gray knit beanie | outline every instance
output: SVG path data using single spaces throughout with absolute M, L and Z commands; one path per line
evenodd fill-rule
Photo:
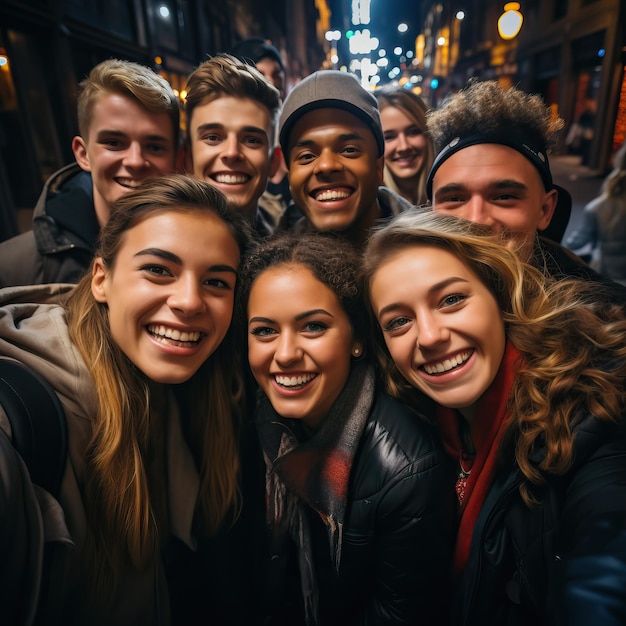
M 320 70 L 308 76 L 294 86 L 285 100 L 279 122 L 279 139 L 282 151 L 287 159 L 287 150 L 291 131 L 296 122 L 305 114 L 311 111 L 322 108 L 334 108 L 344 110 L 355 115 L 368 125 L 374 135 L 378 149 L 378 156 L 382 156 L 384 152 L 384 141 L 378 102 L 372 94 L 362 87 L 355 75 L 345 72 L 334 70 Z

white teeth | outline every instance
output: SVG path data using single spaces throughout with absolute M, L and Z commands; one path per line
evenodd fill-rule
M 425 364 L 423 367 L 426 372 L 432 375 L 447 372 L 461 365 L 468 360 L 471 355 L 470 351 L 459 354 L 451 359 L 447 359 L 442 362 L 435 364 Z
M 241 174 L 218 174 L 214 176 L 214 180 L 219 183 L 226 184 L 242 184 L 246 183 L 249 178 L 247 175 Z
M 200 339 L 201 333 L 197 331 L 193 331 L 189 332 L 185 331 L 181 331 L 177 329 L 167 328 L 163 325 L 148 325 L 148 331 L 155 337 L 166 339 L 171 339 L 172 341 L 187 342 L 196 342 Z
M 314 197 L 318 201 L 331 201 L 335 200 L 344 199 L 350 196 L 350 193 L 342 190 L 334 189 L 322 191 Z
M 309 382 L 314 378 L 315 378 L 316 374 L 307 374 L 305 375 L 291 376 L 279 375 L 275 375 L 275 379 L 278 384 L 285 387 L 294 387 L 303 385 Z
M 136 181 L 132 179 L 119 179 L 119 178 L 115 180 L 121 185 L 128 188 L 133 189 L 139 186 L 139 185 L 141 181 Z

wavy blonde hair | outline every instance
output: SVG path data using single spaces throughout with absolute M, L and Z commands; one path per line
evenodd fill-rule
M 545 474 L 562 474 L 570 467 L 573 457 L 574 426 L 588 413 L 605 422 L 621 420 L 626 407 L 626 323 L 621 306 L 613 303 L 601 284 L 569 279 L 558 281 L 547 279 L 535 268 L 521 262 L 516 252 L 505 246 L 501 238 L 489 234 L 486 228 L 453 216 L 417 211 L 404 213 L 373 233 L 364 254 L 363 274 L 367 289 L 379 266 L 397 252 L 414 247 L 433 246 L 450 252 L 470 268 L 494 296 L 502 313 L 508 340 L 520 351 L 522 358 L 509 401 L 511 419 L 505 435 L 506 446 L 514 447 L 516 461 L 527 480 L 519 490 L 527 503 L 532 504 L 531 484 L 542 484 Z M 395 366 L 376 324 L 375 340 L 377 357 L 389 394 L 419 408 L 419 397 Z M 542 460 L 536 465 L 529 457 L 538 449 L 544 450 Z
M 70 336 L 81 353 L 94 381 L 99 408 L 93 419 L 93 433 L 86 457 L 84 499 L 90 534 L 88 545 L 89 573 L 95 578 L 92 586 L 112 579 L 117 565 L 122 561 L 140 569 L 154 560 L 159 545 L 159 499 L 164 487 L 147 469 L 148 461 L 158 453 L 159 439 L 163 437 L 163 425 L 155 418 L 151 398 L 159 386 L 147 378 L 127 357 L 110 335 L 108 305 L 95 301 L 91 291 L 91 277 L 89 273 L 75 288 L 67 303 Z M 200 486 L 193 527 L 200 537 L 214 533 L 224 524 L 235 519 L 240 509 L 238 424 L 241 416 L 243 395 L 242 366 L 235 356 L 242 351 L 235 338 L 240 334 L 234 322 L 220 345 L 188 381 L 172 388 L 181 407 L 182 429 L 200 475 Z M 102 230 L 98 253 L 108 270 L 113 269 L 126 232 L 151 215 L 167 211 L 210 213 L 218 216 L 227 226 L 243 254 L 247 247 L 250 230 L 239 212 L 230 208 L 222 194 L 208 183 L 180 175 L 172 175 L 147 181 L 114 203 L 110 219 Z
M 427 119 L 427 106 L 419 96 L 403 87 L 383 87 L 372 92 L 378 101 L 381 114 L 385 107 L 395 107 L 420 128 L 426 140 L 426 152 L 415 191 L 416 205 L 427 203 L 426 181 L 434 159 L 434 150 L 432 140 L 428 132 Z M 389 168 L 385 164 L 384 173 L 384 184 L 398 194 L 402 195 Z

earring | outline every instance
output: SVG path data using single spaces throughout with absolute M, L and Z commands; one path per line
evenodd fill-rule
M 355 347 L 352 351 L 352 355 L 355 357 L 358 357 L 361 353 L 361 351 L 359 347 Z

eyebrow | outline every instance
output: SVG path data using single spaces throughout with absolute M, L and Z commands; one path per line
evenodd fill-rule
M 96 132 L 97 137 L 105 136 L 114 137 L 121 137 L 125 138 L 129 135 L 121 131 L 112 129 L 102 129 Z M 161 141 L 165 142 L 169 141 L 168 137 L 164 135 L 153 134 L 145 137 L 145 139 L 156 141 Z
M 468 280 L 460 277 L 453 276 L 443 280 L 431 286 L 428 290 L 428 294 L 436 293 L 436 292 L 449 286 L 450 285 L 458 282 L 468 284 L 469 282 Z M 381 309 L 378 313 L 378 318 L 385 314 L 396 309 L 400 308 L 405 305 L 401 303 L 391 303 Z
M 182 258 L 170 251 L 157 248 L 148 248 L 139 251 L 133 255 L 134 257 L 149 256 L 155 256 L 179 265 L 183 264 Z M 214 272 L 230 272 L 237 275 L 237 270 L 228 264 L 216 264 L 208 266 L 207 270 Z
M 528 186 L 520 181 L 512 179 L 499 179 L 501 180 L 494 181 L 489 184 L 489 188 L 498 190 L 503 189 L 510 189 L 527 190 Z M 460 183 L 453 182 L 442 186 L 435 190 L 434 195 L 438 194 L 464 190 L 467 189 L 467 185 Z
M 356 140 L 359 141 L 365 141 L 365 138 L 360 134 L 356 132 L 349 133 L 345 133 L 339 136 L 338 140 L 339 142 L 352 141 Z M 317 143 L 313 140 L 305 139 L 295 143 L 293 147 L 302 147 L 314 145 Z
M 223 124 L 215 122 L 213 123 L 207 123 L 199 125 L 196 130 L 196 134 L 199 134 L 208 130 L 224 130 L 225 126 Z M 265 129 L 251 125 L 243 127 L 237 131 L 238 133 L 243 132 L 253 133 L 263 135 L 267 137 L 267 132 Z
M 323 314 L 333 318 L 335 317 L 329 312 L 323 309 L 313 309 L 299 314 L 294 318 L 297 322 L 308 317 L 319 314 Z M 269 318 L 257 316 L 249 320 L 248 324 L 261 322 L 264 323 L 275 323 L 275 321 Z

